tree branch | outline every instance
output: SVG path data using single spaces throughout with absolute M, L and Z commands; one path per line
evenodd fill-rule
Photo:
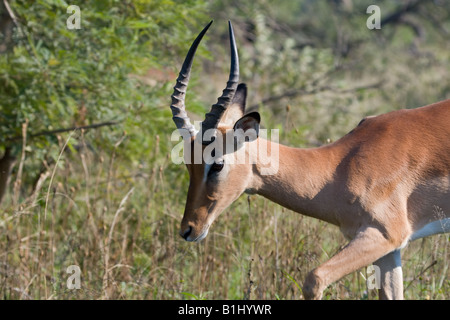
M 364 89 L 371 89 L 378 88 L 382 85 L 382 81 L 363 86 L 359 86 L 347 89 L 341 90 L 337 90 L 331 86 L 327 86 L 317 87 L 311 90 L 299 89 L 289 90 L 279 95 L 269 97 L 262 100 L 258 103 L 251 105 L 248 109 L 249 112 L 258 108 L 260 104 L 264 104 L 280 100 L 284 98 L 292 98 L 303 95 L 309 95 L 316 94 L 320 92 L 328 91 L 332 91 L 338 93 L 347 93 L 356 91 Z
M 417 1 L 411 1 L 386 17 L 380 21 L 382 26 L 389 23 L 395 23 L 399 22 L 402 18 L 404 14 L 411 12 L 417 9 L 418 5 L 424 2 L 420 0 L 415 0 Z
M 120 121 L 109 121 L 105 122 L 99 123 L 89 125 L 72 127 L 68 128 L 64 128 L 52 130 L 46 130 L 33 134 L 29 135 L 30 138 L 34 138 L 36 137 L 50 135 L 77 130 L 88 129 L 94 129 L 106 126 L 110 126 L 117 125 L 121 123 Z M 9 141 L 16 141 L 22 139 L 22 137 L 21 136 L 17 136 L 6 140 Z
M 10 6 L 7 0 L 3 0 L 4 5 L 11 19 L 16 26 L 16 27 L 20 28 L 20 26 L 15 15 Z
M 16 159 L 13 155 L 12 157 L 11 148 L 7 147 L 4 152 L 3 156 L 0 159 L 0 204 L 4 195 L 8 185 L 8 179 L 11 172 L 11 169 Z

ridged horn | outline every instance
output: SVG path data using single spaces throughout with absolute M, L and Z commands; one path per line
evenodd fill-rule
M 188 52 L 178 76 L 176 83 L 174 87 L 174 91 L 171 97 L 172 98 L 171 107 L 173 118 L 172 118 L 176 126 L 180 130 L 188 130 L 191 136 L 191 137 L 195 137 L 197 132 L 195 128 L 191 123 L 189 118 L 187 115 L 185 105 L 185 100 L 186 92 L 190 76 L 191 69 L 196 50 L 203 37 L 213 22 L 214 21 L 210 21 L 208 25 L 203 29 L 194 41 L 191 46 Z
M 218 98 L 217 104 L 212 105 L 210 112 L 205 115 L 205 119 L 202 123 L 202 132 L 203 134 L 209 129 L 217 128 L 222 115 L 230 104 L 235 94 L 238 85 L 239 77 L 239 61 L 235 38 L 232 25 L 229 20 L 229 31 L 230 43 L 231 59 L 229 79 L 227 83 L 226 87 L 223 91 L 222 96 Z M 203 144 L 208 144 L 213 141 L 203 141 Z

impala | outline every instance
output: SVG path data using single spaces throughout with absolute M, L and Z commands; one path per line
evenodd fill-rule
M 202 157 L 202 161 L 187 161 L 186 165 L 191 177 L 184 214 L 181 224 L 180 234 L 186 241 L 199 241 L 206 237 L 210 226 L 220 213 L 243 193 L 258 194 L 296 212 L 323 220 L 338 226 L 349 242 L 340 252 L 308 274 L 302 287 L 305 299 L 321 299 L 323 291 L 327 286 L 348 274 L 373 263 L 380 270 L 379 297 L 385 299 L 403 299 L 403 282 L 400 251 L 409 241 L 439 233 L 450 232 L 450 99 L 416 109 L 405 109 L 363 119 L 356 128 L 336 142 L 317 148 L 301 149 L 281 145 L 258 136 L 260 117 L 256 112 L 245 114 L 247 87 L 239 83 L 239 61 L 232 26 L 229 22 L 231 57 L 231 67 L 229 79 L 222 95 L 206 115 L 199 132 L 192 125 L 187 115 L 184 102 L 194 54 L 203 36 L 211 25 L 212 20 L 195 39 L 184 61 L 174 89 L 171 108 L 177 129 L 182 133 L 185 145 L 191 158 L 196 148 L 204 152 L 215 139 L 205 139 L 204 133 L 210 130 L 222 135 L 225 144 L 234 146 L 233 150 L 216 155 L 212 152 L 210 158 Z M 267 163 L 276 155 L 279 166 L 272 174 L 262 174 L 263 163 Z M 244 153 L 250 161 L 239 163 L 231 160 L 237 153 Z M 259 147 L 277 152 L 268 152 L 263 160 L 254 154 Z M 228 132 L 244 133 L 251 132 L 246 139 L 235 139 L 239 136 Z

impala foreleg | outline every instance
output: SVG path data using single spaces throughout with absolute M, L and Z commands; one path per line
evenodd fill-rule
M 332 283 L 338 280 L 346 275 L 370 264 L 384 256 L 398 247 L 392 240 L 388 240 L 377 228 L 369 227 L 360 232 L 347 246 L 329 260 L 312 271 L 306 277 L 303 289 L 304 299 L 321 299 L 323 290 Z

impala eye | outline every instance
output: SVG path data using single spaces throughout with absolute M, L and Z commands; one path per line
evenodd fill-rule
M 216 162 L 212 164 L 210 171 L 210 173 L 219 172 L 223 169 L 224 165 L 224 162 L 222 161 L 218 162 Z

